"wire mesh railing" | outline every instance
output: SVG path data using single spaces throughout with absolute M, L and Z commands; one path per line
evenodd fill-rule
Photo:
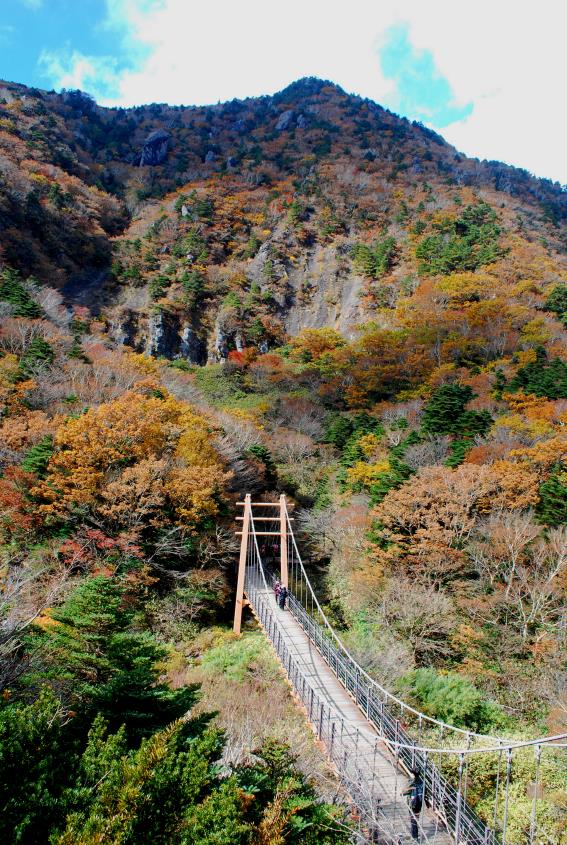
M 410 811 L 401 801 L 397 813 L 383 806 L 381 799 L 380 779 L 377 775 L 376 759 L 378 740 L 372 732 L 358 729 L 338 714 L 305 675 L 302 667 L 292 653 L 282 627 L 275 615 L 275 603 L 269 587 L 252 565 L 246 574 L 246 591 L 255 613 L 272 644 L 297 696 L 301 700 L 318 739 L 324 743 L 329 757 L 335 765 L 342 785 L 351 798 L 356 809 L 354 816 L 359 841 L 397 844 L 410 833 Z M 416 816 L 416 820 L 423 842 L 431 842 L 436 836 Z
M 326 636 L 321 626 L 312 619 L 294 595 L 290 594 L 288 600 L 289 609 L 338 679 L 351 695 L 368 720 L 375 726 L 380 736 L 387 740 L 396 760 L 406 771 L 418 774 L 423 781 L 425 803 L 439 814 L 457 842 L 466 842 L 472 845 L 493 845 L 497 842 L 494 833 L 463 800 L 462 794 L 451 785 L 428 759 L 427 752 L 416 750 L 416 745 L 393 712 L 387 700 L 377 698 L 375 690 L 350 662 L 343 652 Z
M 332 705 L 305 676 L 305 669 L 293 654 L 274 601 L 273 586 L 275 578 L 263 559 L 265 544 L 259 547 L 254 521 L 251 517 L 247 545 L 245 583 L 246 594 L 309 717 L 311 723 L 334 763 L 341 780 L 356 806 L 360 841 L 398 843 L 409 835 L 411 822 L 417 828 L 422 842 L 453 842 L 471 845 L 506 845 L 512 750 L 531 743 L 499 740 L 497 745 L 480 748 L 470 747 L 473 740 L 494 738 L 450 726 L 425 716 L 390 694 L 363 670 L 333 631 L 315 595 L 302 563 L 288 517 L 287 560 L 289 571 L 288 609 L 334 675 L 356 703 L 368 721 L 368 729 L 360 729 L 340 715 Z M 467 802 L 467 756 L 476 753 L 506 756 L 507 764 L 499 794 L 500 762 L 498 768 L 493 826 L 486 824 Z M 423 782 L 424 806 L 416 815 L 400 797 L 397 780 L 405 772 L 414 772 Z M 439 755 L 458 756 L 458 775 L 449 780 L 438 767 Z M 422 727 L 436 727 L 440 734 L 438 747 L 426 747 L 422 741 Z M 529 834 L 522 842 L 536 843 L 537 788 L 534 795 Z M 456 737 L 465 735 L 467 748 L 455 748 L 442 741 L 447 729 Z M 386 749 L 395 785 L 384 783 L 384 753 Z M 542 745 L 559 738 L 551 737 L 533 741 L 539 761 Z M 503 817 L 497 825 L 497 807 L 503 793 Z M 417 742 L 409 732 L 414 726 L 420 732 Z M 277 550 L 275 544 L 271 554 L 274 564 Z

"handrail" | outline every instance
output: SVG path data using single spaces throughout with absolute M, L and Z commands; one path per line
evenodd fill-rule
M 451 726 L 420 713 L 380 686 L 356 661 L 333 630 L 317 599 L 303 565 L 291 527 L 288 522 L 293 551 L 313 602 L 311 615 L 292 590 L 288 597 L 288 608 L 339 681 L 352 696 L 370 724 L 376 728 L 380 741 L 391 753 L 393 769 L 399 766 L 420 773 L 424 784 L 424 803 L 431 808 L 459 845 L 500 845 L 500 835 L 486 824 L 466 802 L 466 790 L 461 793 L 461 776 L 457 788 L 447 781 L 429 757 L 434 754 L 459 756 L 461 772 L 468 755 L 486 753 L 511 756 L 514 750 L 530 747 L 564 748 L 567 733 L 530 740 L 497 740 L 497 745 L 463 748 L 429 747 L 416 744 L 390 708 L 393 704 L 443 728 L 480 739 L 495 738 Z M 320 739 L 325 741 L 329 755 L 334 762 L 341 778 L 364 820 L 365 830 L 386 833 L 386 842 L 398 843 L 400 831 L 391 829 L 376 807 L 374 792 L 377 772 L 364 767 L 352 752 L 352 741 L 367 748 L 367 755 L 373 753 L 367 730 L 366 735 L 338 714 L 309 684 L 287 646 L 272 608 L 270 580 L 275 580 L 273 574 L 265 570 L 252 514 L 249 525 L 251 556 L 247 561 L 245 581 L 247 595 L 298 695 L 303 702 Z M 323 625 L 312 615 L 314 605 L 320 614 Z M 506 843 L 506 822 L 503 824 L 502 845 Z M 350 754 L 344 738 L 351 740 Z M 423 840 L 428 840 L 424 830 L 420 828 Z
M 516 741 L 510 739 L 479 733 L 452 725 L 427 715 L 408 704 L 381 685 L 373 678 L 367 672 L 350 653 L 331 625 L 318 600 L 303 564 L 289 519 L 289 514 L 285 505 L 289 529 L 289 533 L 301 571 L 303 577 L 310 591 L 311 596 L 326 627 L 335 641 L 359 673 L 373 686 L 380 691 L 383 695 L 402 709 L 407 711 L 418 717 L 422 721 L 426 721 L 446 730 L 465 735 L 467 737 L 476 737 L 480 739 L 489 739 L 499 743 L 495 750 L 500 750 L 501 745 L 506 748 L 502 743 L 509 743 L 511 748 Z M 460 754 L 460 750 L 466 753 L 469 749 L 456 749 Z M 562 738 L 567 735 L 562 735 L 558 738 Z
M 301 672 L 301 668 L 288 649 L 279 629 L 279 622 L 275 619 L 267 596 L 270 592 L 258 547 L 254 526 L 251 520 L 250 529 L 260 576 L 260 592 L 246 571 L 246 591 L 254 611 L 272 644 L 288 676 L 305 707 L 318 738 L 325 743 L 328 755 L 335 765 L 343 784 L 356 806 L 359 833 L 366 842 L 376 843 L 376 834 L 380 835 L 380 842 L 396 845 L 400 842 L 400 822 L 388 820 L 381 811 L 379 797 L 376 793 L 376 779 L 374 769 L 369 780 L 368 760 L 375 758 L 378 739 L 374 744 L 355 726 L 350 725 L 320 697 L 318 693 Z M 429 843 L 429 838 L 418 817 L 414 816 L 425 843 Z M 352 754 L 353 746 L 358 750 Z

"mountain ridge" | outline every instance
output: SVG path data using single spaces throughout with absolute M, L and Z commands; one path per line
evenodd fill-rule
M 272 340 L 305 327 L 318 327 L 329 323 L 347 335 L 374 312 L 360 302 L 368 299 L 362 275 L 346 268 L 346 257 L 358 238 L 403 226 L 403 216 L 416 218 L 434 206 L 432 188 L 438 188 L 440 204 L 449 202 L 449 193 L 486 193 L 489 203 L 516 211 L 525 228 L 547 242 L 551 250 L 561 249 L 567 209 L 567 193 L 559 186 L 507 165 L 466 158 L 426 127 L 397 116 L 370 100 L 347 94 L 337 84 L 312 78 L 299 79 L 274 95 L 203 106 L 170 106 L 159 104 L 123 109 L 103 108 L 82 92 L 69 91 L 57 94 L 0 82 L 0 146 L 5 175 L 0 203 L 0 233 L 6 263 L 61 289 L 68 302 L 108 310 L 116 339 L 171 357 L 183 356 L 183 349 L 195 347 L 194 360 L 222 358 L 225 343 L 218 319 L 220 291 L 230 292 L 224 277 L 231 271 L 248 273 L 250 283 L 265 288 L 264 263 L 271 261 L 283 285 L 274 295 Z M 144 221 L 171 229 L 186 221 L 205 228 L 212 222 L 205 217 L 191 221 L 171 213 L 178 197 L 196 190 L 228 195 L 230 187 L 256 209 L 230 248 L 226 245 L 238 228 L 237 207 L 224 215 L 224 229 L 207 264 L 221 277 L 213 310 L 209 306 L 204 329 L 170 315 L 152 319 L 148 311 L 160 299 L 157 277 L 165 278 L 165 262 L 158 258 L 156 269 L 138 267 L 122 254 L 130 232 L 145 236 Z M 245 268 L 240 260 L 247 249 L 238 239 L 245 236 L 257 240 L 261 260 L 251 255 Z M 291 228 L 286 217 L 293 202 L 302 205 Z M 113 271 L 122 262 L 134 278 L 120 280 Z M 154 279 L 154 290 L 140 299 L 140 284 Z M 290 259 L 297 250 L 304 255 L 302 269 Z M 162 239 L 159 247 L 166 255 L 176 244 Z M 169 220 L 155 224 L 163 205 Z M 173 289 L 185 271 L 177 266 Z M 411 209 L 412 195 L 422 197 Z M 184 347 L 183 333 L 192 339 Z M 234 331 L 227 349 L 236 342 Z M 266 227 L 257 224 L 263 214 Z

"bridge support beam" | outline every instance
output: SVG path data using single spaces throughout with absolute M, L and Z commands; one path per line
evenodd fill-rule
M 288 588 L 288 570 L 287 519 L 285 495 L 281 493 L 280 498 L 280 581 L 281 585 Z
M 244 592 L 245 574 L 248 549 L 251 514 L 251 494 L 245 495 L 239 562 L 234 619 L 233 630 L 235 634 L 240 635 L 241 631 L 242 612 L 244 604 Z

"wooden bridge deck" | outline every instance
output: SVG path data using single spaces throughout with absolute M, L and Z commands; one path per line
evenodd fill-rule
M 300 668 L 300 673 L 331 710 L 350 727 L 359 731 L 358 740 L 348 737 L 342 738 L 342 744 L 351 744 L 352 758 L 356 763 L 357 789 L 368 788 L 368 798 L 376 807 L 377 818 L 382 830 L 378 841 L 411 842 L 410 815 L 406 797 L 402 795 L 409 782 L 408 776 L 399 766 L 371 723 L 367 719 L 310 640 L 299 623 L 288 610 L 282 611 L 277 605 L 272 592 L 263 590 L 272 606 L 277 625 L 289 651 Z M 419 818 L 420 830 L 420 841 L 434 845 L 448 845 L 455 842 L 435 813 L 424 805 Z

